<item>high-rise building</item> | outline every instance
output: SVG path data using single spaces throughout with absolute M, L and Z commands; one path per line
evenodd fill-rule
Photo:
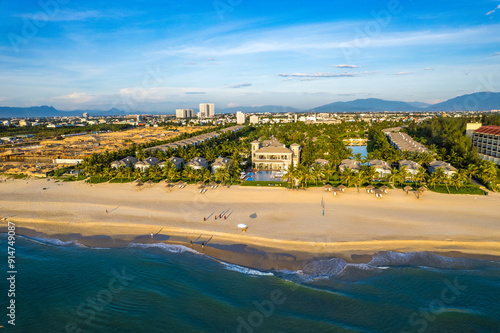
M 214 104 L 212 103 L 203 103 L 199 104 L 199 112 L 198 117 L 201 118 L 206 118 L 204 117 L 210 118 L 214 117 L 215 113 Z
M 194 109 L 176 109 L 176 118 L 193 118 L 194 116 Z
M 258 124 L 259 122 L 259 116 L 255 115 L 251 115 L 249 121 L 250 119 L 250 124 Z
M 236 118 L 237 124 L 244 124 L 246 120 L 246 116 L 245 115 L 242 111 L 238 111 L 236 114 Z
M 483 126 L 473 132 L 472 143 L 473 141 L 473 147 L 477 148 L 478 154 L 481 159 L 491 161 L 496 163 L 500 165 L 500 126 L 489 125 L 487 126 Z
M 83 113 L 83 118 L 86 120 L 88 120 L 89 114 L 87 113 Z

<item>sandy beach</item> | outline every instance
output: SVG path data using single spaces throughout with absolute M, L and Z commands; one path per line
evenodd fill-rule
M 357 262 L 367 261 L 372 254 L 381 251 L 397 251 L 401 252 L 430 251 L 450 256 L 476 256 L 485 258 L 500 256 L 500 221 L 499 217 L 500 197 L 496 192 L 486 196 L 462 195 L 449 195 L 427 192 L 419 199 L 400 190 L 392 190 L 380 200 L 362 190 L 348 189 L 336 196 L 319 188 L 292 191 L 284 188 L 235 186 L 210 189 L 204 194 L 199 194 L 196 186 L 190 185 L 183 189 L 168 190 L 163 183 L 139 188 L 130 183 L 90 185 L 82 182 L 66 183 L 37 179 L 33 180 L 11 180 L 0 183 L 0 216 L 14 222 L 19 235 L 57 238 L 63 240 L 75 240 L 87 246 L 127 246 L 130 242 L 150 243 L 162 242 L 192 246 L 196 250 L 230 262 L 266 269 L 299 268 L 309 259 L 324 257 L 338 257 Z M 241 223 L 248 225 L 248 232 L 243 232 L 236 226 Z M 6 221 L 2 220 L 2 231 L 6 231 Z M 227 217 L 215 219 L 220 214 Z

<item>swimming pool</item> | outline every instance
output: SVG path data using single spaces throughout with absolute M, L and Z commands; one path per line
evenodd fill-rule
M 249 181 L 273 181 L 278 182 L 282 181 L 282 180 L 281 176 L 278 176 L 280 174 L 276 171 L 255 171 L 248 174 L 250 176 L 246 179 Z M 277 176 L 277 177 L 273 177 L 275 176 Z

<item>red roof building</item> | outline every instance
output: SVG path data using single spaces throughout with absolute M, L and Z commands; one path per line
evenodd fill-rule
M 480 157 L 484 160 L 488 160 L 496 163 L 500 165 L 500 126 L 488 125 L 490 126 L 483 126 L 473 132 L 472 143 L 473 141 L 473 147 L 477 148 Z

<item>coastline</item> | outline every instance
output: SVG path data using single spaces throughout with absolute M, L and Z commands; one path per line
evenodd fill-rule
M 335 197 L 321 188 L 293 191 L 281 188 L 233 187 L 210 190 L 204 195 L 198 193 L 195 186 L 167 191 L 162 183 L 139 190 L 131 184 L 103 184 L 91 186 L 84 183 L 57 183 L 45 180 L 3 182 L 0 188 L 5 195 L 0 199 L 1 215 L 16 223 L 17 234 L 30 237 L 55 238 L 65 241 L 76 241 L 84 246 L 101 247 L 127 246 L 131 243 L 162 243 L 183 245 L 189 248 L 192 240 L 194 250 L 226 262 L 264 270 L 278 269 L 299 270 L 310 261 L 326 258 L 341 258 L 349 262 L 368 263 L 375 253 L 383 251 L 406 252 L 427 251 L 450 257 L 467 257 L 491 260 L 500 260 L 500 225 L 495 207 L 500 203 L 500 196 L 449 195 L 426 192 L 421 200 L 396 189 L 380 200 L 365 192 L 357 193 L 355 189 L 349 189 Z M 244 222 L 250 228 L 244 233 L 235 226 Z M 226 214 L 227 219 L 214 220 L 215 213 Z M 322 215 L 321 199 L 325 204 L 325 215 Z M 2 221 L 1 231 L 5 232 L 6 228 Z M 152 240 L 149 233 L 156 234 Z

